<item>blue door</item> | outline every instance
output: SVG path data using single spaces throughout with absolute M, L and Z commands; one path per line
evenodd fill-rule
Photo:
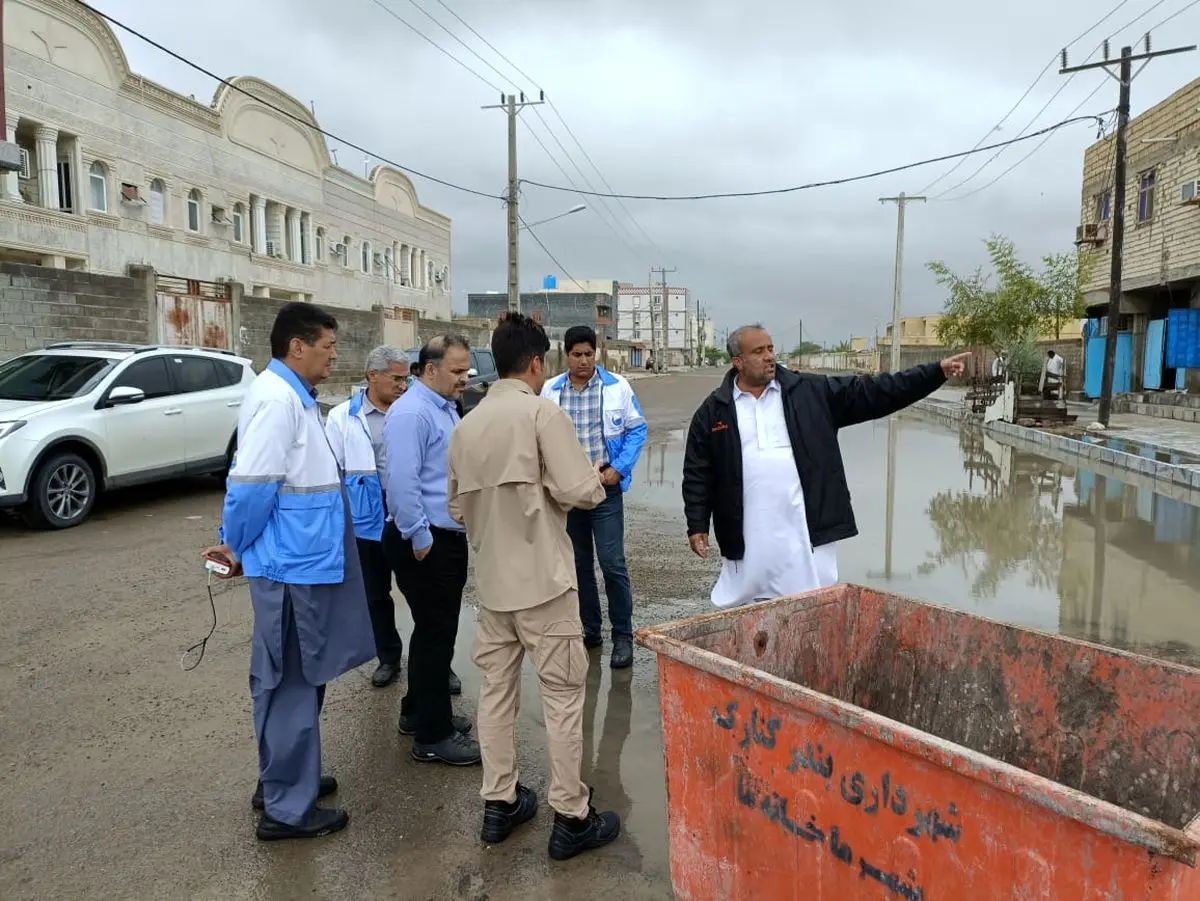
M 1148 323 L 1145 341 L 1145 354 L 1142 383 L 1143 387 L 1148 390 L 1160 390 L 1163 386 L 1163 364 L 1165 349 L 1165 319 L 1152 320 Z
M 1101 391 L 1106 338 L 1102 335 L 1088 338 L 1086 349 L 1084 393 L 1090 398 L 1099 398 Z
M 1113 395 L 1131 392 L 1132 378 L 1132 356 L 1133 345 L 1132 334 L 1128 332 L 1118 332 L 1113 381 Z

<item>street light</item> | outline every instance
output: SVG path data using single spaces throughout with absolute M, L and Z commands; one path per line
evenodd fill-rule
M 575 213 L 583 211 L 587 209 L 587 205 L 581 203 L 564 212 L 554 216 L 532 223 L 525 224 L 521 226 L 522 230 L 548 223 Z

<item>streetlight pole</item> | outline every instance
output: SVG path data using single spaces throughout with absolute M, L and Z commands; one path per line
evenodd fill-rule
M 880 203 L 896 202 L 898 211 L 896 249 L 894 278 L 893 321 L 893 332 L 890 350 L 890 372 L 897 373 L 900 369 L 901 298 L 902 294 L 905 211 L 908 202 L 915 201 L 926 202 L 925 196 L 908 196 L 903 191 L 898 196 L 881 198 Z

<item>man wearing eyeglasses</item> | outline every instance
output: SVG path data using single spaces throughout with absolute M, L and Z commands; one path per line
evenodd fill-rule
M 366 362 L 366 389 L 329 412 L 326 423 L 326 436 L 344 476 L 352 511 L 354 528 L 379 664 L 371 680 L 375 687 L 389 686 L 399 678 L 403 644 L 396 627 L 394 605 L 391 595 L 392 571 L 383 553 L 382 536 L 386 519 L 386 507 L 382 485 L 386 469 L 386 453 L 383 441 L 383 425 L 388 410 L 407 390 L 410 378 L 408 356 L 394 347 L 383 345 L 371 350 Z

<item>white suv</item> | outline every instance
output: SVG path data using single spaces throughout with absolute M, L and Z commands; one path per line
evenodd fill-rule
M 235 450 L 239 408 L 247 387 L 256 375 L 249 360 L 225 352 L 201 349 L 94 342 L 68 342 L 30 352 L 0 364 L 0 508 L 19 508 L 24 519 L 35 527 L 60 529 L 78 525 L 88 517 L 99 491 L 196 474 L 222 474 L 228 470 Z

